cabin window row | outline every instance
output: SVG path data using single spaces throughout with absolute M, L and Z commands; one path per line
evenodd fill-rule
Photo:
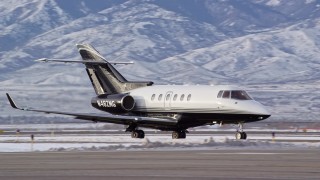
M 167 94 L 165 98 L 166 101 L 169 101 L 171 97 L 172 94 Z M 173 97 L 173 101 L 177 101 L 178 99 L 178 94 L 175 94 Z M 181 94 L 183 95 L 180 95 L 180 101 L 183 101 L 185 98 L 185 94 Z M 159 100 L 157 101 L 161 101 L 163 96 L 163 94 L 160 94 L 157 99 Z M 153 94 L 151 98 L 152 101 L 154 101 L 156 97 L 156 94 Z M 189 94 L 186 99 L 188 101 L 192 100 L 191 99 L 191 94 Z

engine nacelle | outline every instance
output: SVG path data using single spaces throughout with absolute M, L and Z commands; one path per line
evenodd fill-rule
M 112 94 L 110 95 L 105 94 L 92 98 L 91 102 L 92 106 L 100 110 L 101 110 L 112 113 L 123 113 L 131 111 L 134 107 L 135 105 L 135 101 L 133 97 L 128 94 Z

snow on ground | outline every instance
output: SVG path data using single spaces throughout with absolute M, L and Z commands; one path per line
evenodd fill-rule
M 25 136 L 19 137 L 10 135 L 6 136 L 0 136 L 0 152 L 21 152 L 44 151 L 96 151 L 119 150 L 179 150 L 202 149 L 228 149 L 232 148 L 251 149 L 264 149 L 303 148 L 320 148 L 319 136 L 315 135 L 311 136 L 290 136 L 292 135 L 276 137 L 276 141 L 272 141 L 270 137 L 265 137 L 265 135 L 253 135 L 248 138 L 248 140 L 234 140 L 234 136 L 222 134 L 213 136 L 208 134 L 187 135 L 189 136 L 185 139 L 171 139 L 170 135 L 165 134 L 157 135 L 158 134 L 149 135 L 144 139 L 133 139 L 127 134 L 91 135 L 87 135 L 71 134 L 73 135 L 42 136 L 36 137 L 34 143 L 31 143 L 30 137 Z
M 89 122 L 91 123 L 61 123 L 43 124 L 8 124 L 0 125 L 1 129 L 4 130 L 26 129 L 30 130 L 34 129 L 41 130 L 47 130 L 58 129 L 62 130 L 67 129 L 73 129 L 79 131 L 77 130 L 84 129 L 86 130 L 91 129 L 100 129 L 102 128 L 107 124 L 103 123 L 93 123 Z
M 146 138 L 142 139 L 132 139 L 130 133 L 125 133 L 121 130 L 114 129 L 111 127 L 107 127 L 102 123 L 93 124 L 91 123 L 71 123 L 67 124 L 31 124 L 9 125 L 1 125 L 2 134 L 0 134 L 0 152 L 23 152 L 46 151 L 102 151 L 125 150 L 178 150 L 201 149 L 232 149 L 236 148 L 247 149 L 262 149 L 305 148 L 320 148 L 320 131 L 308 131 L 308 133 L 303 133 L 294 129 L 270 129 L 250 128 L 246 129 L 248 136 L 248 140 L 235 140 L 234 133 L 235 129 L 205 128 L 197 128 L 190 130 L 186 139 L 172 139 L 170 134 L 148 129 L 145 130 Z M 30 134 L 35 134 L 34 143 L 31 143 Z M 272 140 L 271 132 L 276 132 L 275 141 Z M 22 133 L 16 136 L 16 129 L 20 129 Z

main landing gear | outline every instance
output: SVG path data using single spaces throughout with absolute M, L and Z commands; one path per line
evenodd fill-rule
M 134 138 L 138 138 L 143 139 L 145 136 L 145 134 L 143 130 L 133 130 L 131 133 L 131 137 Z
M 239 123 L 236 135 L 235 134 L 236 139 L 247 139 L 247 135 L 243 130 L 243 123 Z
M 172 139 L 182 139 L 186 138 L 186 131 L 173 131 L 172 134 Z
M 138 128 L 136 124 L 132 124 L 128 126 L 126 130 L 126 132 L 131 132 L 131 137 L 134 138 L 138 138 L 143 139 L 145 136 L 145 134 L 143 130 L 138 130 Z

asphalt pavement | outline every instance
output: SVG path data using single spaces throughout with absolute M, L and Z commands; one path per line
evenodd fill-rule
M 39 179 L 44 180 L 63 179 L 70 180 L 75 179 L 79 180 L 112 179 L 182 179 L 256 179 L 262 180 L 267 179 L 320 179 L 320 150 L 314 149 L 296 149 L 292 150 L 288 149 L 274 150 L 243 150 L 239 149 L 229 150 L 190 150 L 186 148 L 181 150 L 140 150 L 136 151 L 76 152 L 37 152 L 15 153 L 0 153 L 0 180 L 32 180 Z

